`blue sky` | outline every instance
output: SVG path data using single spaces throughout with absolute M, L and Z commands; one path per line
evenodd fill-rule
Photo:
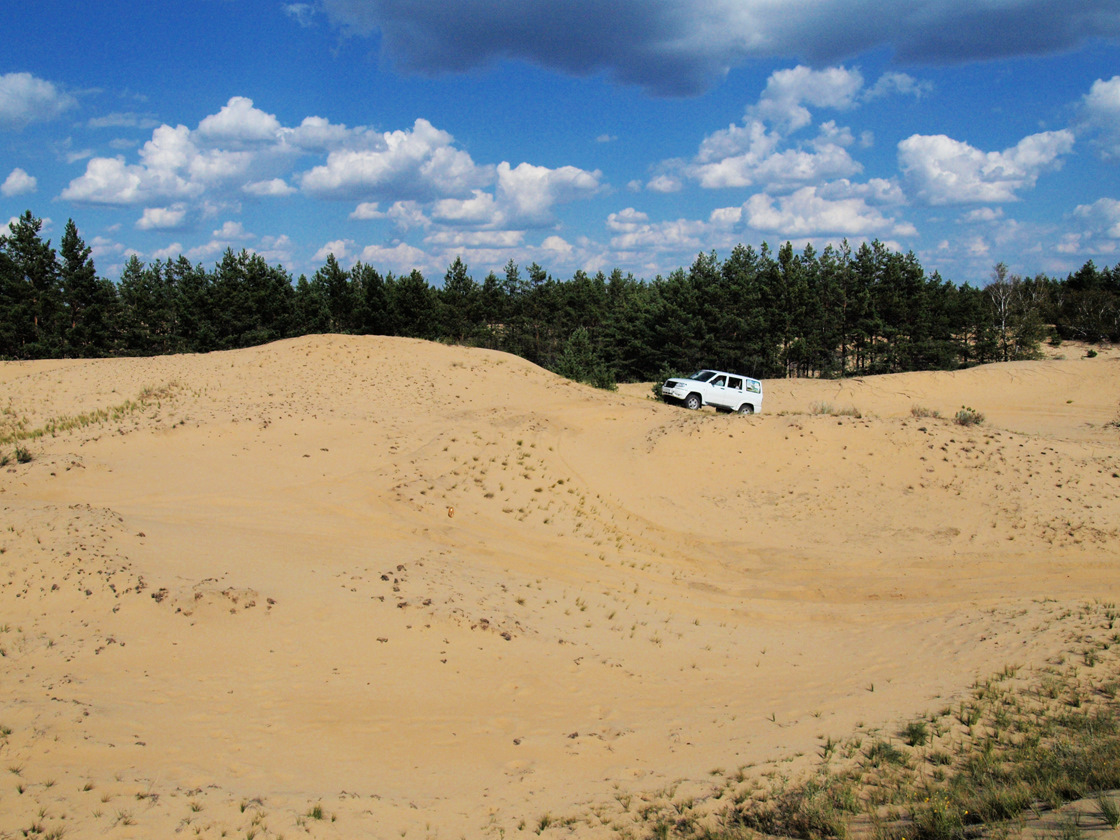
M 701 250 L 726 255 L 734 245 L 882 240 L 950 280 L 983 285 L 1001 260 L 1015 273 L 1063 275 L 1091 259 L 1104 266 L 1120 262 L 1120 9 L 1116 0 L 524 0 L 176 0 L 82 3 L 42 0 L 8 8 L 0 35 L 0 220 L 32 209 L 56 244 L 67 218 L 74 217 L 102 275 L 115 279 L 129 254 L 147 261 L 180 255 L 211 266 L 227 247 L 252 249 L 297 275 L 315 271 L 332 251 L 345 266 L 359 259 L 387 272 L 419 268 L 435 283 L 458 255 L 477 278 L 508 263 L 538 262 L 557 277 L 618 267 L 647 279 L 690 264 Z

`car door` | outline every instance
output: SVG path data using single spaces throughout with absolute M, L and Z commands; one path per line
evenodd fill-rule
M 737 410 L 744 400 L 744 378 L 732 376 L 728 378 L 727 387 L 725 391 L 726 402 L 725 406 L 732 410 Z
M 719 408 L 725 408 L 729 407 L 729 401 L 733 398 L 733 394 L 728 391 L 727 384 L 728 376 L 721 374 L 712 379 L 709 383 L 710 389 L 708 403 Z

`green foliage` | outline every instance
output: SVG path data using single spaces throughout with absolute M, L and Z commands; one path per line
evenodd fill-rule
M 954 422 L 959 425 L 967 427 L 982 424 L 985 419 L 984 415 L 975 409 L 967 406 L 963 406 L 957 412 L 954 418 Z
M 608 390 L 615 390 L 617 386 L 613 374 L 605 364 L 600 353 L 593 344 L 590 334 L 586 328 L 581 327 L 574 331 L 565 344 L 564 349 L 553 368 L 554 372 L 566 378 Z
M 1017 277 L 1000 264 L 987 287 L 958 286 L 925 272 L 913 254 L 896 253 L 880 242 L 803 249 L 736 246 L 723 261 L 713 252 L 700 252 L 691 266 L 643 281 L 618 269 L 557 279 L 535 263 L 523 269 L 512 261 L 477 284 L 461 258 L 454 258 L 437 289 L 417 270 L 398 277 L 359 262 L 348 270 L 332 254 L 312 276 L 296 278 L 254 253 L 229 251 L 210 269 L 182 257 L 149 263 L 130 257 L 116 282 L 98 277 L 90 251 L 70 219 L 57 253 L 40 235 L 42 223 L 27 210 L 0 239 L 0 358 L 24 359 L 69 356 L 150 355 L 243 347 L 293 336 L 325 332 L 394 335 L 478 345 L 514 353 L 543 366 L 607 388 L 617 381 L 662 380 L 666 372 L 712 367 L 758 377 L 808 376 L 831 377 L 959 367 L 997 360 L 1035 358 L 1041 339 L 1120 340 L 1120 267 L 1100 269 L 1090 263 L 1064 280 Z

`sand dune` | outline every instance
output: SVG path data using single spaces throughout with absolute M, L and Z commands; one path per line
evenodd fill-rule
M 399 339 L 318 336 L 229 353 L 149 359 L 0 363 L 0 435 L 50 430 L 23 443 L 35 457 L 0 470 L 0 791 L 0 837 L 17 836 L 32 824 L 73 837 L 240 836 L 500 837 L 537 830 L 542 816 L 601 815 L 555 831 L 592 837 L 617 837 L 607 816 L 621 799 L 682 783 L 701 791 L 711 771 L 803 760 L 823 736 L 885 726 L 958 696 L 978 678 L 1011 663 L 1031 668 L 1068 642 L 1070 608 L 1120 592 L 1120 359 L 1104 356 L 842 381 L 767 381 L 764 414 L 749 418 L 688 411 L 652 401 L 647 385 L 605 393 L 567 382 L 510 355 Z M 962 404 L 984 412 L 988 422 L 967 429 L 948 420 Z M 811 413 L 821 402 L 862 416 Z M 913 417 L 915 405 L 942 417 Z

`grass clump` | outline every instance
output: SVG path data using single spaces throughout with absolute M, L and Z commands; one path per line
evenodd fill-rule
M 830 403 L 821 401 L 818 401 L 811 404 L 810 409 L 810 413 L 814 415 L 841 416 L 854 418 L 858 419 L 862 418 L 862 412 L 854 406 L 842 407 L 835 406 Z
M 984 415 L 976 409 L 966 406 L 962 406 L 957 412 L 954 418 L 954 422 L 961 426 L 968 427 L 981 424 L 985 421 Z
M 1115 799 L 1102 794 L 1097 797 L 1098 810 L 1102 819 L 1110 828 L 1114 829 L 1120 826 L 1120 808 Z
M 937 419 L 941 416 L 939 411 L 926 408 L 927 407 L 916 405 L 911 406 L 911 416 L 917 419 Z

